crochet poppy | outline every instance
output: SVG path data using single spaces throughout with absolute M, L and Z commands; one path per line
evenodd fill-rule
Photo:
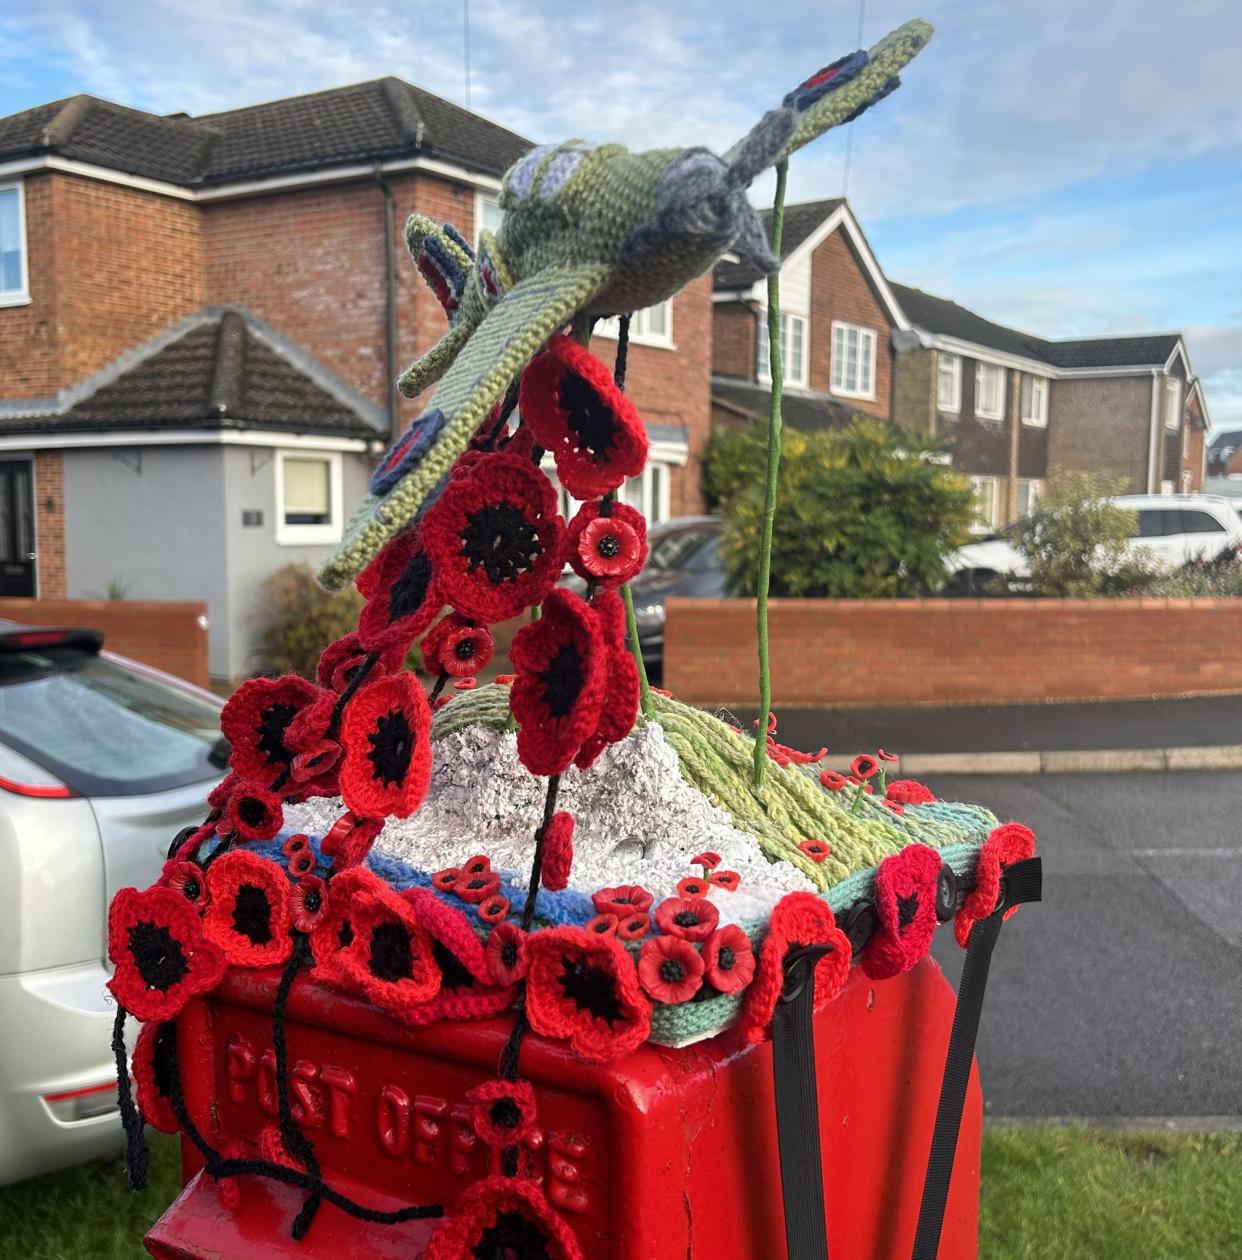
M 573 838 L 575 822 L 574 815 L 567 811 L 559 811 L 553 814 L 544 831 L 541 876 L 542 885 L 552 891 L 561 891 L 568 885 L 573 859 Z
M 270 839 L 278 833 L 283 823 L 283 801 L 281 796 L 254 782 L 240 782 L 230 798 L 224 814 L 224 826 L 227 831 L 234 831 L 242 841 L 255 842 Z
M 296 878 L 300 878 L 309 874 L 314 870 L 316 865 L 314 855 L 308 851 L 303 851 L 288 859 L 286 865 L 289 872 Z
M 995 910 L 1000 893 L 1000 879 L 1005 867 L 1033 856 L 1035 849 L 1035 835 L 1022 824 L 1010 822 L 997 827 L 991 833 L 980 850 L 975 871 L 975 887 L 966 897 L 956 917 L 954 926 L 955 936 L 960 946 L 966 949 L 974 923 L 988 916 Z M 1014 906 L 1006 910 L 1003 917 L 1007 921 L 1019 907 Z
M 739 872 L 728 870 L 714 871 L 709 875 L 709 883 L 713 886 L 724 888 L 728 891 L 734 891 L 740 885 L 741 879 Z
M 452 892 L 459 880 L 464 876 L 461 868 L 447 868 L 435 873 L 432 877 L 432 885 L 441 892 Z
M 276 679 L 257 678 L 246 681 L 230 698 L 221 711 L 221 732 L 231 745 L 230 766 L 240 778 L 259 782 L 266 786 L 288 771 L 295 754 L 286 744 L 285 733 L 300 710 L 314 701 L 319 692 L 312 684 L 292 673 Z
M 699 989 L 704 973 L 704 961 L 688 940 L 674 936 L 654 936 L 643 944 L 637 970 L 639 981 L 644 991 L 654 1000 L 670 1006 L 690 1000 Z
M 820 772 L 820 784 L 829 791 L 841 791 L 849 786 L 849 781 L 845 776 L 834 770 L 825 769 Z
M 485 952 L 490 975 L 497 984 L 506 985 L 518 983 L 525 975 L 527 966 L 526 949 L 528 937 L 516 924 L 503 922 L 494 926 L 488 937 Z
M 490 1146 L 500 1149 L 517 1145 L 532 1131 L 536 1122 L 536 1103 L 533 1089 L 528 1082 L 495 1079 L 476 1086 L 467 1093 L 466 1100 L 470 1107 L 474 1131 L 481 1140 Z
M 439 621 L 424 637 L 420 645 L 424 669 L 431 674 L 444 672 L 457 677 L 475 676 L 491 661 L 494 648 L 493 636 L 485 626 L 478 625 L 454 612 Z
M 599 913 L 611 913 L 621 919 L 634 914 L 645 914 L 651 909 L 654 899 L 652 894 L 639 885 L 624 885 L 597 890 L 591 897 L 595 910 Z
M 835 923 L 832 912 L 826 901 L 811 893 L 795 892 L 785 895 L 773 909 L 753 980 L 746 992 L 740 1021 L 749 1040 L 759 1042 L 768 1036 L 775 1007 L 784 984 L 784 962 L 789 951 L 812 945 L 828 945 L 830 949 L 815 966 L 815 1004 L 820 1004 L 836 997 L 848 976 L 851 953 L 849 939 Z
M 695 876 L 684 878 L 677 883 L 678 896 L 689 899 L 697 899 L 706 897 L 710 890 L 710 885 L 707 879 Z
M 604 513 L 602 502 L 597 500 L 583 505 L 567 526 L 565 558 L 577 574 L 585 580 L 595 582 L 603 589 L 609 589 L 629 581 L 636 576 L 646 562 L 648 551 L 645 519 L 637 510 L 623 503 L 611 502 L 609 512 Z
M 455 691 L 462 692 L 472 690 L 477 687 L 477 678 L 470 676 L 457 678 L 453 685 Z
M 861 754 L 853 759 L 851 763 L 851 773 L 860 780 L 871 778 L 879 772 L 879 763 L 875 757 L 865 754 Z
M 646 913 L 633 913 L 618 920 L 617 935 L 621 940 L 639 940 L 647 936 L 651 932 L 652 922 L 650 916 Z
M 933 793 L 923 784 L 917 781 L 908 779 L 898 779 L 888 783 L 885 793 L 887 800 L 904 805 L 915 805 L 933 803 L 936 799 Z
M 432 559 L 419 528 L 410 528 L 395 536 L 383 547 L 358 577 L 356 587 L 367 601 L 359 617 L 357 634 L 361 647 L 372 653 L 400 650 L 402 656 L 415 639 L 429 626 L 441 606 Z
M 205 875 L 201 867 L 194 862 L 186 861 L 178 861 L 172 868 L 165 881 L 167 885 L 186 899 L 189 904 L 201 910 L 208 900 Z
M 719 918 L 719 910 L 711 902 L 701 898 L 668 898 L 655 909 L 655 921 L 661 932 L 695 941 L 705 940 L 716 928 Z
M 585 925 L 585 930 L 600 935 L 618 935 L 619 921 L 616 915 L 608 913 L 594 915 Z
M 632 401 L 617 386 L 608 367 L 569 335 L 560 334 L 529 364 L 521 378 L 519 406 L 523 417 L 538 443 L 554 455 L 559 482 L 577 499 L 589 499 L 617 489 L 628 478 L 640 475 L 647 461 L 648 443 L 645 427 Z
M 235 850 L 214 861 L 206 874 L 211 902 L 203 918 L 204 933 L 220 947 L 231 965 L 259 968 L 283 963 L 291 953 L 292 942 L 289 932 L 292 919 L 288 879 L 275 863 L 244 850 Z
M 509 654 L 518 675 L 510 690 L 510 709 L 518 724 L 517 749 L 520 761 L 535 775 L 551 775 L 563 772 L 598 726 L 608 679 L 608 666 L 604 643 L 597 618 L 591 607 L 567 590 L 556 589 L 547 596 L 539 620 L 521 627 L 514 637 Z
M 355 891 L 348 906 L 349 942 L 334 952 L 321 969 L 324 980 L 339 987 L 359 991 L 378 1007 L 397 1012 L 432 1000 L 440 990 L 441 977 L 433 959 L 431 938 L 408 902 L 394 894 L 380 895 L 366 891 Z
M 460 899 L 470 904 L 479 905 L 488 899 L 496 895 L 500 887 L 500 873 L 489 870 L 473 874 L 463 872 L 453 885 L 452 890 Z
M 171 1086 L 170 1055 L 175 1053 L 175 1024 L 171 1021 L 146 1023 L 138 1035 L 132 1059 L 132 1072 L 136 1089 L 138 1107 L 145 1122 L 162 1133 L 177 1133 L 180 1127 L 170 1096 Z
M 185 897 L 167 886 L 157 885 L 141 892 L 134 888 L 122 888 L 112 900 L 108 918 L 108 955 L 116 970 L 106 986 L 126 1010 L 143 1021 L 172 1019 L 191 997 L 214 988 L 224 974 L 226 963 L 221 949 L 205 937 L 201 918 Z
M 478 905 L 478 913 L 481 920 L 490 924 L 497 924 L 504 920 L 510 912 L 511 907 L 507 898 L 498 894 L 493 894 Z
M 458 1198 L 453 1211 L 439 1226 L 422 1255 L 422 1260 L 463 1260 L 467 1257 L 478 1257 L 482 1260 L 503 1260 L 507 1257 L 529 1257 L 541 1260 L 584 1260 L 582 1251 L 569 1224 L 552 1209 L 538 1184 L 528 1179 L 491 1176 L 474 1183 Z
M 358 632 L 355 630 L 329 644 L 321 653 L 316 669 L 316 680 L 321 687 L 339 694 L 346 689 L 366 662 L 369 654 L 362 645 Z M 394 672 L 401 667 L 405 653 L 405 645 L 398 644 L 381 654 L 379 659 L 369 667 L 367 677 L 377 677 L 386 672 Z
M 441 596 L 462 615 L 487 624 L 503 621 L 544 600 L 555 583 L 561 567 L 562 523 L 556 512 L 556 496 L 549 481 L 527 460 L 509 454 L 494 454 L 481 461 L 470 476 L 451 481 L 423 520 L 423 535 L 434 564 Z
M 709 871 L 714 870 L 719 864 L 721 860 L 720 855 L 712 851 L 704 851 L 691 858 L 691 864 L 701 866 L 705 868 Z
M 304 874 L 293 887 L 290 894 L 292 922 L 293 929 L 309 935 L 320 925 L 326 914 L 328 894 L 323 880 L 311 874 Z
M 585 740 L 574 759 L 575 765 L 582 769 L 589 768 L 606 746 L 617 742 L 629 735 L 637 718 L 640 699 L 640 686 L 636 662 L 632 654 L 621 643 L 609 643 L 606 652 L 607 676 L 604 701 L 594 733 Z
M 729 924 L 713 933 L 704 944 L 702 954 L 706 979 L 711 986 L 721 993 L 732 993 L 740 991 L 750 983 L 756 967 L 752 947 L 748 937 L 737 925 Z
M 650 1006 L 639 987 L 635 968 L 627 951 L 614 937 L 595 935 L 575 926 L 541 930 L 528 939 L 526 1010 L 532 1027 L 541 1035 L 568 1040 L 575 1053 L 590 1062 L 602 1062 L 633 1050 L 646 1039 L 650 1026 Z
M 831 846 L 821 840 L 813 839 L 803 839 L 798 846 L 800 851 L 817 863 L 822 862 L 831 854 Z
M 329 962 L 336 953 L 350 944 L 354 934 L 351 920 L 353 896 L 364 893 L 381 898 L 393 896 L 391 888 L 365 867 L 357 866 L 335 873 L 325 882 L 327 901 L 323 914 L 310 935 L 311 951 L 316 966 L 320 967 Z
M 333 874 L 360 866 L 383 828 L 384 820 L 379 818 L 360 819 L 348 812 L 337 819 L 321 843 L 321 854 L 331 859 Z
M 937 887 L 942 863 L 939 854 L 927 846 L 915 843 L 885 859 L 876 870 L 874 893 L 878 925 L 867 947 L 860 955 L 860 963 L 866 975 L 873 979 L 885 979 L 906 972 L 927 954 L 938 923 L 936 908 Z
M 877 756 L 880 761 L 891 762 L 896 762 L 900 759 L 898 755 L 888 753 L 882 747 L 877 750 Z
M 229 798 L 240 781 L 239 776 L 234 773 L 230 773 L 209 791 L 207 797 L 207 803 L 212 811 L 222 813 L 227 804 Z
M 308 835 L 304 833 L 294 833 L 287 838 L 282 845 L 282 855 L 287 858 L 291 858 L 295 855 L 309 850 L 310 844 Z
M 431 773 L 430 708 L 421 687 L 410 673 L 398 673 L 363 685 L 348 704 L 341 728 L 341 742 L 346 751 L 339 772 L 341 796 L 352 813 L 368 818 L 387 816 L 408 817 L 421 802 L 427 791 Z
M 468 875 L 474 875 L 488 873 L 492 868 L 490 858 L 484 854 L 478 854 L 466 860 L 461 869 Z

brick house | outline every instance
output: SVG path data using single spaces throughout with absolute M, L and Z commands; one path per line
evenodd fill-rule
M 496 221 L 500 176 L 529 146 L 527 139 L 394 77 L 213 115 L 160 117 L 81 95 L 0 119 L 0 595 L 86 596 L 120 583 L 132 597 L 207 598 L 212 675 L 234 678 L 254 667 L 251 619 L 261 578 L 291 559 L 315 564 L 331 550 L 377 456 L 427 402 L 400 400 L 391 385 L 402 366 L 432 346 L 444 330 L 443 312 L 406 258 L 400 228 L 413 210 L 453 224 L 469 238 Z M 652 466 L 624 494 L 655 519 L 701 508 L 698 454 L 710 430 L 711 280 L 704 277 L 669 302 L 635 316 L 627 385 L 651 428 Z

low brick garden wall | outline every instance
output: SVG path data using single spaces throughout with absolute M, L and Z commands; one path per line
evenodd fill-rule
M 981 600 L 773 600 L 768 607 L 774 704 L 956 704 L 1135 698 L 1242 691 L 1242 599 L 1130 599 L 1096 600 L 997 599 Z M 685 701 L 702 704 L 758 702 L 754 600 L 669 600 L 665 640 L 664 685 Z
M 151 601 L 0 598 L 0 618 L 23 623 L 88 628 L 103 632 L 105 649 L 173 674 L 202 687 L 208 686 L 208 654 L 207 607 L 204 601 Z

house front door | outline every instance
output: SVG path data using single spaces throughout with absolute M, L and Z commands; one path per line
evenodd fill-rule
M 32 467 L 30 460 L 0 460 L 0 596 L 32 597 L 36 594 Z

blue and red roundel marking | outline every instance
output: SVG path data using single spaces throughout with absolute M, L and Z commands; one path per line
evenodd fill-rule
M 860 50 L 843 57 L 820 70 L 806 80 L 784 98 L 782 105 L 800 114 L 831 92 L 836 90 L 854 78 L 868 63 L 868 53 Z
M 383 496 L 423 457 L 447 423 L 447 418 L 441 409 L 433 407 L 419 416 L 397 440 L 374 471 L 370 483 L 370 491 L 377 496 Z

